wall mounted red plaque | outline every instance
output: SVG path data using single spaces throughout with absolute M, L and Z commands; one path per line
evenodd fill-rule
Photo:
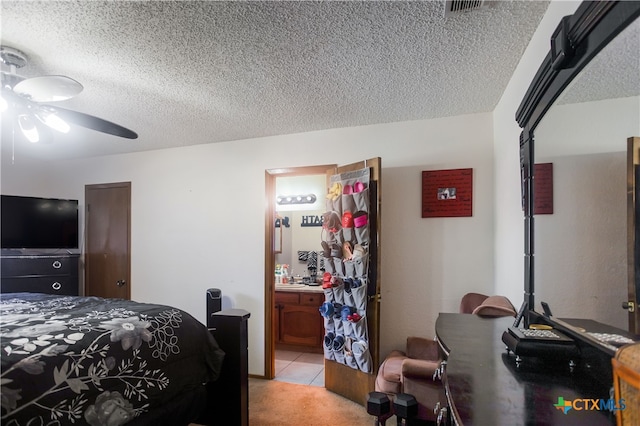
M 534 215 L 543 214 L 553 214 L 553 209 L 554 205 L 553 200 L 553 163 L 540 163 L 534 165 L 534 178 L 533 182 L 534 198 Z
M 465 169 L 458 169 L 427 171 L 422 171 L 422 218 L 443 217 L 467 217 L 472 216 L 473 168 L 467 168 Z

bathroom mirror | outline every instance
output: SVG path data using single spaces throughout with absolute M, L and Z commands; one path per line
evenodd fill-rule
M 288 272 L 292 276 L 298 276 L 302 277 L 314 275 L 321 266 L 317 263 L 322 261 L 321 256 L 317 253 L 322 250 L 320 245 L 321 237 L 321 223 L 323 210 L 301 210 L 299 211 L 284 211 L 279 213 L 282 217 L 281 225 L 279 231 L 282 232 L 282 251 L 276 255 L 276 264 L 285 264 L 289 266 Z
M 552 37 L 551 49 L 518 110 L 517 119 L 523 130 L 521 138 L 521 164 L 525 221 L 525 298 L 531 310 L 541 311 L 539 301 L 549 302 L 554 316 L 564 318 L 588 318 L 623 329 L 629 329 L 629 315 L 621 306 L 628 299 L 627 220 L 627 138 L 640 135 L 640 23 L 637 18 L 640 12 L 637 2 L 584 2 L 575 14 L 563 20 Z M 546 180 L 552 182 L 552 213 L 535 214 L 534 164 L 547 164 Z M 549 196 L 548 187 L 543 195 L 541 187 L 539 196 Z
M 325 203 L 326 183 L 326 175 L 315 175 L 276 177 L 276 194 L 284 199 L 279 204 L 276 199 L 276 217 L 280 217 L 276 233 L 276 240 L 281 237 L 280 251 L 276 252 L 275 263 L 281 265 L 289 265 L 289 272 L 290 276 L 309 277 L 320 268 L 321 259 L 317 254 L 321 249 L 322 214 Z M 315 195 L 315 201 L 302 203 L 286 200 L 289 196 L 306 195 Z

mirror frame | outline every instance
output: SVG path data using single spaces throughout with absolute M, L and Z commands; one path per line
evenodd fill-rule
M 276 227 L 275 234 L 273 250 L 274 254 L 278 254 L 282 253 L 283 231 L 283 225 L 282 221 L 283 217 L 276 212 L 274 216 L 275 216 L 274 227 Z M 281 220 L 280 225 L 276 226 L 277 220 Z
M 516 121 L 522 129 L 519 140 L 520 148 L 521 199 L 524 216 L 524 298 L 523 307 L 525 327 L 529 326 L 530 321 L 540 316 L 535 310 L 534 251 L 534 193 L 533 189 L 534 173 L 534 131 L 546 113 L 563 91 L 591 60 L 611 41 L 640 15 L 640 1 L 585 1 L 580 4 L 575 13 L 564 17 L 559 24 L 550 39 L 551 47 L 533 79 L 516 113 Z

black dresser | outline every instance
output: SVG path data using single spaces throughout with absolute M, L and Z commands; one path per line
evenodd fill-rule
M 79 254 L 66 254 L 3 254 L 0 258 L 0 270 L 1 280 L 0 293 L 31 292 L 64 295 L 79 295 Z

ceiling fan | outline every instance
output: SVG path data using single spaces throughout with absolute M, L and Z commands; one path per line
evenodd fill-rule
M 14 120 L 26 138 L 33 143 L 50 138 L 50 129 L 65 133 L 71 129 L 69 123 L 108 134 L 135 140 L 138 136 L 136 132 L 114 123 L 91 115 L 48 104 L 69 99 L 79 94 L 83 89 L 82 84 L 69 77 L 58 75 L 51 75 L 29 78 L 25 78 L 17 74 L 16 70 L 27 64 L 27 57 L 22 51 L 6 46 L 0 46 L 0 59 L 2 67 L 1 76 L 0 111 L 11 111 L 15 115 Z

